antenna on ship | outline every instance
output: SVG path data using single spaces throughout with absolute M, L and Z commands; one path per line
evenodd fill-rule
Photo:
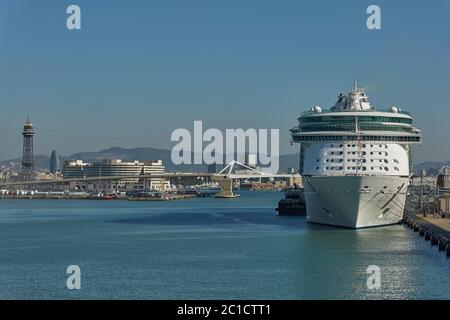
M 355 79 L 353 79 L 353 87 L 352 92 L 355 93 L 357 92 L 357 80 Z

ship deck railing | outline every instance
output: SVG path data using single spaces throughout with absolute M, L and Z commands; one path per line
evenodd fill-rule
M 353 110 L 337 111 L 333 111 L 331 108 L 321 109 L 321 112 L 319 113 L 316 112 L 311 110 L 307 110 L 300 113 L 300 116 L 312 114 L 317 114 L 317 115 L 325 113 L 338 112 L 356 112 L 361 113 L 376 112 L 380 112 L 396 114 L 401 114 L 411 116 L 410 112 L 400 110 L 400 111 L 394 113 L 389 109 L 381 109 L 373 108 L 373 107 L 369 110 Z

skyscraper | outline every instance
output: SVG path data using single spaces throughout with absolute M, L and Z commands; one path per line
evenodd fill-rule
M 60 166 L 59 157 L 54 149 L 51 154 L 50 165 L 50 172 L 53 174 L 60 170 Z
M 23 155 L 22 166 L 21 179 L 24 181 L 30 181 L 35 180 L 34 166 L 33 145 L 33 140 L 34 132 L 33 125 L 28 118 L 23 128 Z

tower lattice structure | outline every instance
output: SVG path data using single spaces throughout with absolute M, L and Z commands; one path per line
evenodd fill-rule
M 24 181 L 31 181 L 35 180 L 34 164 L 33 145 L 33 140 L 34 132 L 33 125 L 28 118 L 22 130 L 23 138 L 23 153 L 22 166 L 21 179 Z

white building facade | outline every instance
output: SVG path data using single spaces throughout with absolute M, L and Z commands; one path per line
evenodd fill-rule
M 170 181 L 163 178 L 150 178 L 146 179 L 139 177 L 144 175 L 159 174 L 165 174 L 165 169 L 162 160 L 136 161 L 123 161 L 119 159 L 108 159 L 100 162 L 90 163 L 83 162 L 82 160 L 72 160 L 64 162 L 63 175 L 65 179 L 96 177 L 105 177 L 136 176 L 136 178 L 128 178 L 115 181 L 113 180 L 106 180 L 89 183 L 88 189 L 99 190 L 121 190 L 130 191 L 139 189 L 153 191 L 164 191 L 170 189 Z M 77 183 L 80 185 L 88 185 L 85 183 Z

